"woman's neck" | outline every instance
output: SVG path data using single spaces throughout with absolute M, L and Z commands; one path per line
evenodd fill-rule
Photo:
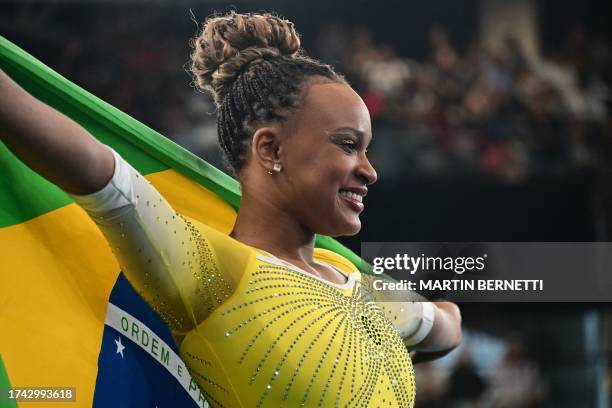
M 290 260 L 300 260 L 308 264 L 313 263 L 313 255 L 315 234 L 305 229 L 293 216 L 274 205 L 248 195 L 243 195 L 241 206 L 236 222 L 230 236 L 243 243 L 268 252 L 280 258 Z

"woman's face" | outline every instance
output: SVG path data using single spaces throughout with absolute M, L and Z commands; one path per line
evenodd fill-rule
M 345 83 L 316 83 L 311 85 L 300 109 L 293 114 L 289 122 L 290 134 L 280 142 L 279 158 L 283 170 L 278 174 L 279 188 L 288 210 L 311 232 L 333 236 L 357 234 L 361 227 L 359 215 L 363 210 L 368 186 L 377 180 L 376 172 L 366 156 L 366 149 L 372 138 L 370 115 L 365 104 L 355 91 Z

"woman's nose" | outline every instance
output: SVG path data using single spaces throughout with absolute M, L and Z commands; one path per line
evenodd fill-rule
M 359 168 L 359 174 L 360 178 L 364 179 L 366 185 L 374 184 L 377 180 L 377 173 L 373 166 L 365 154 L 364 152 L 363 154 Z

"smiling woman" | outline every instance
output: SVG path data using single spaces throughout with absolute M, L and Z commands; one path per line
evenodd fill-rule
M 218 109 L 218 138 L 229 163 L 241 183 L 242 201 L 236 222 L 229 236 L 176 212 L 160 194 L 117 153 L 96 141 L 83 129 L 58 112 L 34 99 L 2 73 L 0 80 L 0 136 L 23 161 L 68 192 L 85 209 L 109 241 L 130 283 L 166 322 L 172 332 L 189 371 L 212 406 L 365 406 L 376 405 L 412 407 L 415 395 L 414 378 L 407 345 L 416 350 L 438 351 L 452 349 L 460 340 L 460 315 L 456 306 L 446 303 L 415 303 L 402 299 L 381 299 L 369 291 L 372 279 L 361 275 L 352 263 L 333 252 L 314 248 L 315 234 L 350 235 L 359 232 L 367 187 L 378 178 L 366 155 L 372 135 L 369 113 L 363 101 L 333 68 L 302 55 L 299 36 L 290 22 L 270 14 L 230 14 L 207 19 L 200 35 L 193 40 L 192 69 L 199 88 L 213 92 Z
M 288 225 L 293 224 L 304 234 L 300 241 L 311 236 L 313 232 L 334 236 L 356 234 L 361 228 L 359 214 L 364 209 L 363 198 L 367 192 L 367 186 L 376 181 L 377 176 L 366 155 L 366 147 L 371 137 L 371 127 L 368 111 L 360 97 L 346 83 L 312 83 L 306 91 L 299 109 L 281 126 L 268 125 L 255 131 L 251 148 L 252 158 L 242 173 L 245 199 L 255 198 L 252 208 L 257 213 L 273 211 L 272 216 L 277 220 L 281 219 Z M 268 178 L 263 169 L 279 162 L 283 169 L 273 176 Z M 243 231 L 242 220 L 239 214 L 235 232 Z M 299 263 L 303 256 L 286 253 Z M 277 252 L 287 252 L 290 248 L 273 248 Z M 265 203 L 256 198 L 266 196 Z

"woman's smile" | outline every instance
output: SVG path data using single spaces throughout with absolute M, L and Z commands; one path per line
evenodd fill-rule
M 364 209 L 363 199 L 366 193 L 367 193 L 367 189 L 363 188 L 357 188 L 355 189 L 341 189 L 339 193 L 343 201 L 353 210 L 358 213 L 361 213 Z

